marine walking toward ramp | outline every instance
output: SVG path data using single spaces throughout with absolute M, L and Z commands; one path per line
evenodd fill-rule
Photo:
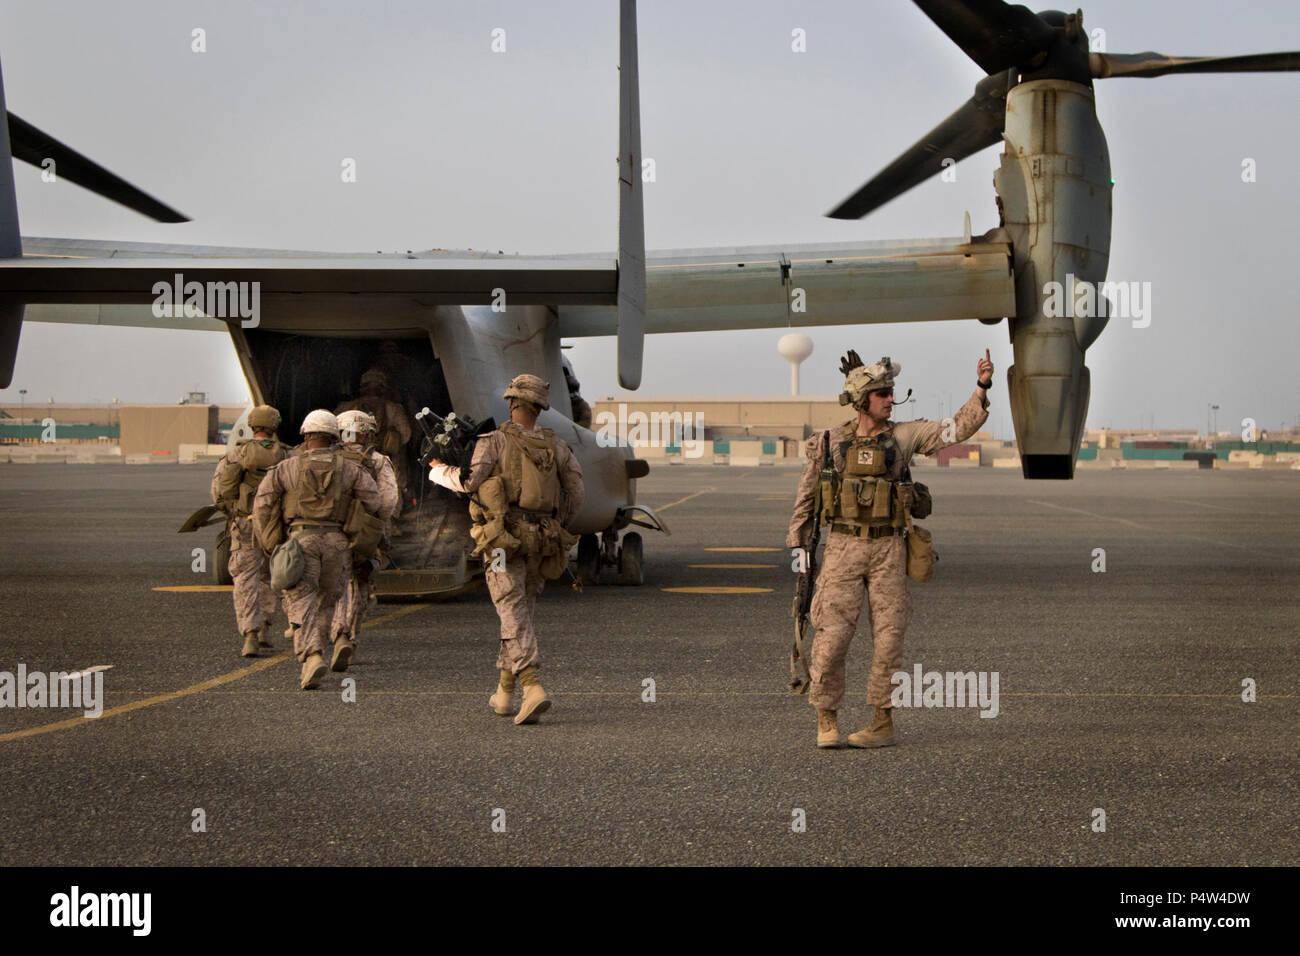
M 547 580 L 563 575 L 569 550 L 578 540 L 564 528 L 581 508 L 584 492 L 581 469 L 567 442 L 556 438 L 552 430 L 536 428 L 537 415 L 549 407 L 549 383 L 527 373 L 514 378 L 503 395 L 510 403 L 511 421 L 478 439 L 467 475 L 455 466 L 432 459 L 429 479 L 443 487 L 472 495 L 470 511 L 475 524 L 471 531 L 486 568 L 486 581 L 500 619 L 500 642 L 496 665 L 499 673 L 498 687 L 488 700 L 494 712 L 505 717 L 513 713 L 512 696 L 517 682 L 522 688 L 522 698 L 514 723 L 533 724 L 551 704 L 538 679 L 540 660 L 534 623 L 535 604 Z
M 260 647 L 272 646 L 266 638 L 266 629 L 275 614 L 276 598 L 270 584 L 270 573 L 266 556 L 254 536 L 251 515 L 257 488 L 268 471 L 289 455 L 289 449 L 277 439 L 275 434 L 281 420 L 278 410 L 268 405 L 259 405 L 250 411 L 247 422 L 254 434 L 253 439 L 230 445 L 216 468 L 210 490 L 213 504 L 227 516 L 230 545 L 229 569 L 233 582 L 233 596 L 237 625 L 243 640 L 242 657 L 255 657 Z
M 272 559 L 272 577 L 287 572 L 286 587 L 295 654 L 302 663 L 300 686 L 304 690 L 318 687 L 328 668 L 324 661 L 335 606 L 347 582 L 351 567 L 349 535 L 364 534 L 382 505 L 379 489 L 365 469 L 346 458 L 337 443 L 340 433 L 336 417 L 322 408 L 309 413 L 303 423 L 304 451 L 275 466 L 259 484 L 252 513 L 255 532 L 266 551 L 277 549 Z
M 816 631 L 811 650 L 809 700 L 818 713 L 818 748 L 889 746 L 895 742 L 891 710 L 891 675 L 900 667 L 904 634 L 913 612 L 906 577 L 928 580 L 929 533 L 912 525 L 912 518 L 929 515 L 929 490 L 912 482 L 909 465 L 913 454 L 929 455 L 971 437 L 988 418 L 987 390 L 992 386 L 993 365 L 987 354 L 977 364 L 977 388 L 951 421 L 891 423 L 894 381 L 902 367 L 886 358 L 869 367 L 851 350 L 840 365 L 847 379 L 839 402 L 852 405 L 858 416 L 806 441 L 805 461 L 785 546 L 792 548 L 809 548 L 817 506 L 830 531 L 811 606 L 811 619 Z M 845 663 L 865 597 L 869 606 L 874 648 L 866 701 L 876 709 L 871 723 L 845 740 L 838 730 L 838 713 L 843 698 Z
M 381 524 L 378 536 L 370 541 L 352 543 L 351 570 L 347 586 L 335 607 L 331 631 L 334 650 L 330 668 L 336 671 L 344 671 L 354 656 L 373 589 L 372 576 L 378 561 L 377 553 L 381 540 L 387 537 L 390 523 L 399 508 L 399 492 L 391 460 L 374 449 L 371 443 L 378 429 L 375 418 L 362 410 L 351 410 L 338 415 L 344 457 L 362 467 L 378 486 L 381 502 L 376 517 Z

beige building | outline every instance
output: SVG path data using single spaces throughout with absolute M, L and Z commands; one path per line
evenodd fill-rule
M 715 441 L 732 458 L 800 458 L 804 438 L 837 425 L 854 416 L 852 409 L 840 404 L 836 396 L 645 396 L 627 397 L 605 396 L 593 402 L 593 431 L 608 430 L 638 447 L 640 453 L 649 455 L 662 454 L 665 447 L 704 441 L 703 456 L 712 461 Z M 980 431 L 971 441 L 989 441 L 989 433 Z

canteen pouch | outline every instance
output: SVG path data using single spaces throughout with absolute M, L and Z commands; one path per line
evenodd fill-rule
M 919 582 L 929 582 L 933 575 L 933 566 L 938 557 L 933 548 L 932 535 L 928 530 L 913 524 L 907 535 L 907 577 Z
M 567 569 L 568 552 L 577 543 L 578 537 L 569 533 L 556 519 L 544 519 L 539 527 L 542 539 L 543 557 L 538 569 L 544 578 L 551 580 L 561 577 Z
M 305 573 L 305 560 L 297 537 L 290 537 L 275 549 L 270 559 L 271 587 L 276 591 L 289 589 L 298 585 Z
M 914 492 L 910 510 L 911 517 L 919 520 L 929 517 L 932 512 L 932 497 L 929 487 L 922 483 L 916 481 L 913 485 Z
M 353 561 L 367 561 L 374 556 L 384 535 L 384 523 L 374 516 L 367 512 L 359 499 L 354 499 L 342 531 L 350 538 L 350 548 L 353 553 Z
M 260 540 L 261 547 L 271 553 L 285 541 L 285 528 L 283 519 L 282 502 L 277 502 L 266 524 L 262 529 Z

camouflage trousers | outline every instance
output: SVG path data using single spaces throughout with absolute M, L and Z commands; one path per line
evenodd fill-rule
M 330 626 L 334 616 L 336 604 L 342 595 L 350 573 L 349 539 L 341 532 L 296 534 L 303 552 L 305 572 L 299 584 L 285 591 L 288 604 L 290 622 L 294 625 L 294 653 L 301 662 L 314 653 L 327 655 L 330 645 Z
M 544 588 L 545 580 L 539 570 L 540 556 L 525 557 L 521 555 L 506 561 L 504 571 L 493 571 L 489 561 L 485 576 L 489 591 L 500 619 L 500 644 L 496 667 L 516 674 L 530 666 L 538 666 L 540 661 L 534 624 L 534 612 L 537 598 Z
M 237 625 L 241 635 L 253 631 L 262 631 L 275 614 L 276 599 L 270 585 L 269 563 L 253 533 L 251 517 L 236 517 L 229 522 L 230 542 L 229 570 L 233 580 L 233 596 Z
M 913 610 L 906 582 L 907 545 L 904 537 L 860 538 L 833 532 L 829 536 L 809 616 L 816 630 L 810 654 L 810 704 L 820 710 L 839 710 L 844 694 L 846 657 L 866 595 L 875 645 L 867 691 L 867 702 L 875 706 L 890 706 L 891 676 L 900 667 L 904 634 Z
M 331 640 L 336 640 L 342 635 L 346 635 L 355 643 L 359 641 L 363 621 L 368 611 L 370 599 L 373 592 L 373 581 L 369 575 L 363 580 L 353 573 L 350 577 L 341 597 L 335 608 L 331 629 Z

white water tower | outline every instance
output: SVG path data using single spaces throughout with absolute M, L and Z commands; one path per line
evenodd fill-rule
M 814 348 L 812 340 L 804 334 L 792 332 L 782 336 L 778 342 L 778 350 L 783 357 L 791 363 L 791 395 L 796 396 L 800 394 L 799 373 L 799 365 L 810 356 Z

